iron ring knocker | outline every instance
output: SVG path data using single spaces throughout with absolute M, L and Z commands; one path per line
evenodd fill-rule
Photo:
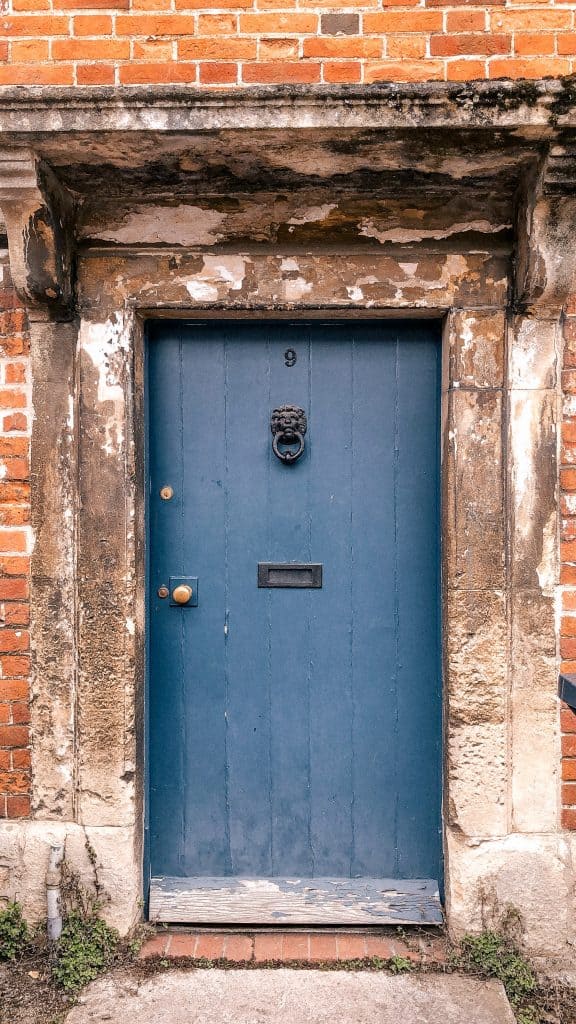
M 295 462 L 300 458 L 304 451 L 305 443 L 303 435 L 299 432 L 290 431 L 288 434 L 282 433 L 275 434 L 273 438 L 272 445 L 274 453 L 281 461 L 289 463 Z M 294 450 L 281 451 L 279 447 L 281 445 L 292 445 L 296 444 L 299 446 Z
M 304 438 L 307 430 L 307 419 L 304 410 L 292 405 L 284 405 L 273 410 L 270 424 L 273 437 L 272 446 L 275 456 L 281 461 L 287 464 L 293 464 L 302 456 L 305 446 Z M 286 446 L 288 450 L 282 451 L 280 445 Z

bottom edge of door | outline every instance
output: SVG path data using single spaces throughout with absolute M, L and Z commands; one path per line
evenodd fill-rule
M 442 925 L 443 919 L 438 883 L 435 879 L 313 878 L 188 877 L 159 876 L 150 878 L 149 918 L 150 922 L 198 924 L 351 925 L 397 925 L 401 924 Z

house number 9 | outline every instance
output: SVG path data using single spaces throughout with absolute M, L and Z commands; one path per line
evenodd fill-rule
M 294 366 L 297 360 L 297 354 L 293 348 L 289 348 L 284 352 L 285 364 L 288 368 Z

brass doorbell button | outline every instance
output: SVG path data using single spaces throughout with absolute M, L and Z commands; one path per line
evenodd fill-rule
M 168 581 L 169 587 L 170 607 L 192 608 L 197 607 L 198 603 L 198 578 L 189 576 L 173 577 L 171 576 Z

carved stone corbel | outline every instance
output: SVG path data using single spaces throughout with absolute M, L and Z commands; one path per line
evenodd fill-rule
M 571 146 L 554 145 L 539 163 L 527 172 L 521 186 L 518 206 L 515 287 L 515 305 L 518 311 L 553 318 L 558 317 L 569 296 L 576 291 L 576 150 Z
M 28 307 L 45 310 L 51 314 L 61 316 L 69 313 L 72 299 L 72 287 L 71 274 L 74 236 L 73 223 L 74 204 L 72 198 L 60 185 L 51 170 L 28 148 L 0 150 L 0 206 L 6 223 L 12 279 L 17 292 Z

